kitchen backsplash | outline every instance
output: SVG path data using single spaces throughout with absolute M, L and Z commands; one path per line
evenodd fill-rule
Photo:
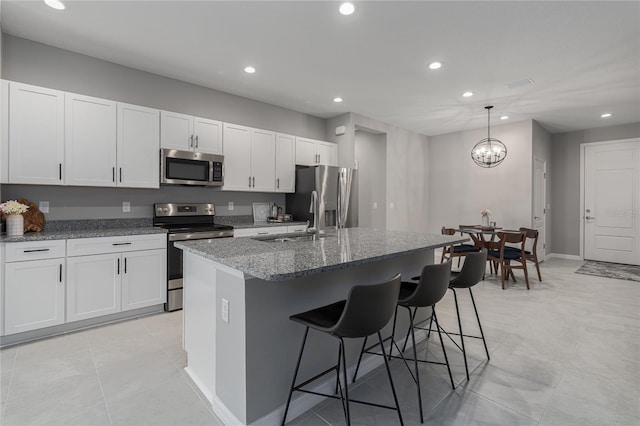
M 107 188 L 93 187 L 72 187 L 33 185 L 17 185 L 5 184 L 0 186 L 1 200 L 25 198 L 37 204 L 41 201 L 49 201 L 49 213 L 44 213 L 47 221 L 87 219 L 114 219 L 151 218 L 153 214 L 153 204 L 170 202 L 187 203 L 215 203 L 217 216 L 252 216 L 252 202 L 272 202 L 285 207 L 285 194 L 228 192 L 212 188 L 168 186 L 157 189 Z M 130 202 L 130 213 L 123 212 L 122 202 Z M 234 210 L 229 209 L 231 202 Z

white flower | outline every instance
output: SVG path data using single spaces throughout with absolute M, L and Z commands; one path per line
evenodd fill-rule
M 25 205 L 14 200 L 10 200 L 0 204 L 0 211 L 8 215 L 13 214 L 22 214 L 26 212 L 29 208 L 29 206 Z
M 488 209 L 482 209 L 484 210 L 480 210 L 482 211 L 480 212 L 482 216 L 491 216 L 492 212 Z

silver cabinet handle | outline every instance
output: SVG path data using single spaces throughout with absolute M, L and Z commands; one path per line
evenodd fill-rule
M 194 147 L 194 135 L 191 135 L 190 138 L 190 147 Z
M 588 220 L 595 219 L 597 219 L 595 217 L 587 216 L 584 218 Z
M 279 178 L 277 178 L 276 183 L 276 188 L 279 189 Z
M 195 147 L 198 148 L 198 141 L 199 137 L 197 135 L 195 138 Z

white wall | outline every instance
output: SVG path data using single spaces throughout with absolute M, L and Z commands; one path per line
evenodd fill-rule
M 357 181 L 359 185 L 357 193 L 358 211 L 358 227 L 386 229 L 386 172 L 386 134 L 376 134 L 363 130 L 355 130 L 355 158 L 358 163 Z
M 429 191 L 428 232 L 440 232 L 441 226 L 456 227 L 461 224 L 479 224 L 481 219 L 480 210 L 487 208 L 493 212 L 491 219 L 504 228 L 511 229 L 530 224 L 532 215 L 532 120 L 505 125 L 492 126 L 491 133 L 492 137 L 499 139 L 506 145 L 508 153 L 503 163 L 493 168 L 481 168 L 474 163 L 470 154 L 473 147 L 477 142 L 487 136 L 487 128 L 430 137 L 429 143 L 428 184 Z
M 386 192 L 387 196 L 386 215 L 386 225 L 387 229 L 423 232 L 428 231 L 427 222 L 428 190 L 427 184 L 428 144 L 428 137 L 353 113 L 349 113 L 327 120 L 326 140 L 338 142 L 340 164 L 347 167 L 354 167 L 355 153 L 355 135 L 356 129 L 366 129 L 387 135 L 386 158 Z M 335 126 L 346 126 L 346 134 L 339 136 L 335 136 Z
M 546 245 L 545 253 L 550 254 L 551 250 L 553 235 L 551 215 L 551 192 L 553 173 L 551 166 L 551 160 L 552 156 L 551 151 L 551 134 L 542 127 L 537 122 L 533 121 L 532 134 L 532 142 L 533 156 L 545 161 L 546 165 L 546 173 L 545 202 L 546 207 L 544 244 Z

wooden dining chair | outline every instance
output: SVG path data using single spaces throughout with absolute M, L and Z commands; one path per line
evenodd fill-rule
M 515 283 L 517 281 L 513 272 L 514 269 L 522 269 L 525 277 L 526 289 L 530 288 L 528 279 L 527 262 L 525 251 L 526 232 L 497 232 L 497 240 L 485 243 L 488 249 L 488 255 L 487 260 L 495 263 L 501 274 L 501 279 L 502 289 L 505 289 L 505 277 L 508 281 L 510 275 Z M 507 244 L 515 244 L 517 247 L 508 248 Z M 511 263 L 516 261 L 517 264 Z
M 539 263 L 537 256 L 537 246 L 539 234 L 539 230 L 524 227 L 520 227 L 519 230 L 525 233 L 526 238 L 533 241 L 530 251 L 525 249 L 524 253 L 526 260 L 534 262 L 536 269 L 539 281 L 542 281 L 540 272 Z
M 475 244 L 458 244 L 443 248 L 441 259 L 441 263 L 444 263 L 445 259 L 452 259 L 456 256 L 458 259 L 458 268 L 460 265 L 460 258 L 466 256 L 467 253 L 478 252 L 480 249 L 476 242 L 476 237 L 472 236 L 471 237 Z M 456 231 L 455 229 L 451 228 L 442 227 L 441 230 L 442 235 L 455 235 Z

